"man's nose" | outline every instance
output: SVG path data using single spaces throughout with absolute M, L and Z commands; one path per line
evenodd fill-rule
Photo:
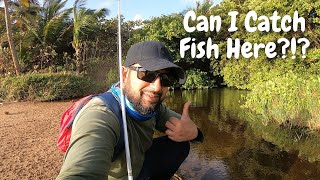
M 158 76 L 151 84 L 150 82 L 150 86 L 154 89 L 153 90 L 157 92 L 161 90 L 162 87 L 161 84 L 160 76 Z

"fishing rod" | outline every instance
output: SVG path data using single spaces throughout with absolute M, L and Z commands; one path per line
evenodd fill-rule
M 121 35 L 121 23 L 120 4 L 120 0 L 118 0 L 118 58 L 119 62 L 118 63 L 119 67 L 120 87 L 120 99 L 122 114 L 123 123 L 124 135 L 125 149 L 127 166 L 128 178 L 128 180 L 133 180 L 132 169 L 131 163 L 130 150 L 128 138 L 127 124 L 126 115 L 124 96 L 123 89 L 123 85 L 122 66 L 122 54 Z

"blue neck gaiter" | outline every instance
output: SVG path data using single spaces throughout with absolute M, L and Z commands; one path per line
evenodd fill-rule
M 139 112 L 134 109 L 131 103 L 127 98 L 125 95 L 125 102 L 126 112 L 134 119 L 138 121 L 145 121 L 150 119 L 155 116 L 156 116 L 157 113 L 156 112 L 149 114 L 144 115 L 139 113 Z M 117 98 L 118 102 L 122 102 L 120 100 L 120 90 L 118 86 L 119 85 L 119 81 L 118 83 L 113 84 L 111 88 L 110 89 L 111 93 Z

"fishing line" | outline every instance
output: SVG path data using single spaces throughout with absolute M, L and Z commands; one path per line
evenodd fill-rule
M 123 89 L 123 79 L 122 72 L 123 74 L 122 67 L 122 55 L 121 36 L 121 23 L 120 4 L 120 0 L 118 0 L 118 57 L 119 63 L 118 61 L 119 67 L 120 87 L 120 98 L 122 114 L 123 123 L 124 135 L 125 149 L 127 166 L 128 178 L 129 180 L 133 180 L 132 169 L 131 163 L 130 150 L 128 138 L 127 124 L 125 106 L 124 96 Z

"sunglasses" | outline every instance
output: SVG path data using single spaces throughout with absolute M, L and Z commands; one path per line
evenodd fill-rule
M 162 73 L 158 71 L 150 71 L 143 69 L 145 68 L 140 67 L 136 67 L 130 66 L 131 67 L 127 67 L 132 70 L 137 71 L 137 78 L 146 82 L 152 83 L 153 82 L 158 78 L 156 77 L 160 77 L 161 86 L 168 87 L 172 86 L 177 82 L 177 78 L 174 74 L 169 72 L 165 73 Z

